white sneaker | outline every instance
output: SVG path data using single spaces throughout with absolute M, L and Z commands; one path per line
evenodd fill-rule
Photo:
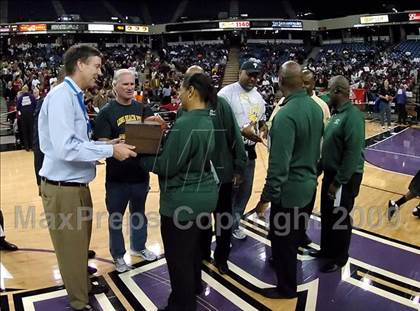
M 232 233 L 233 237 L 239 240 L 242 240 L 246 238 L 246 234 L 245 233 L 242 229 L 239 228 L 232 231 L 234 232 Z
M 140 251 L 131 250 L 131 255 L 141 257 L 145 260 L 148 261 L 153 261 L 157 259 L 157 255 L 155 254 L 151 251 L 146 248 Z
M 418 205 L 418 206 L 414 208 L 412 212 L 413 216 L 419 217 L 420 219 L 420 205 Z
M 123 257 L 119 258 L 114 259 L 114 263 L 116 267 L 116 270 L 121 273 L 130 270 L 129 266 L 126 263 Z
M 399 207 L 394 201 L 390 200 L 388 203 L 388 208 L 387 212 L 388 220 L 390 221 L 394 215 L 399 209 Z

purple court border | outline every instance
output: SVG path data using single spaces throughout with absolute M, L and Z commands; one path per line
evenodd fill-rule
M 42 294 L 51 293 L 60 290 L 65 289 L 63 285 L 58 285 L 60 286 L 55 286 L 33 290 L 29 290 L 12 295 L 16 311 L 24 311 L 23 304 L 23 299 L 27 297 L 36 296 Z M 65 300 L 65 304 L 68 304 L 67 300 L 67 296 L 61 296 L 59 297 L 51 298 L 40 301 L 35 302 L 34 305 L 35 310 L 39 310 L 40 307 L 42 311 L 43 310 L 61 310 L 56 308 L 60 307 L 61 309 L 61 305 Z M 109 289 L 106 295 L 109 302 L 114 308 L 117 311 L 121 311 L 126 310 L 121 303 L 121 302 L 112 289 L 108 284 L 107 280 L 102 276 L 90 278 L 93 282 L 97 282 L 100 284 L 106 284 Z M 95 296 L 91 296 L 90 299 L 90 304 L 97 308 L 94 310 L 98 310 L 107 311 L 100 308 L 99 302 Z M 70 310 L 69 305 L 64 310 Z
M 366 161 L 380 168 L 399 173 L 410 175 L 415 175 L 420 166 L 420 143 L 415 143 L 420 141 L 420 129 L 414 128 L 408 128 L 379 142 L 369 146 L 365 150 L 365 155 Z

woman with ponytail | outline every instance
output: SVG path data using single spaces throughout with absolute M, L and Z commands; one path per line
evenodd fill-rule
M 198 73 L 185 78 L 181 87 L 180 96 L 184 112 L 176 121 L 166 141 L 161 154 L 156 157 L 143 157 L 143 164 L 159 176 L 161 229 L 162 237 L 172 290 L 168 300 L 168 305 L 164 310 L 196 310 L 196 294 L 202 293 L 201 276 L 200 229 L 201 219 L 210 217 L 211 213 L 216 207 L 218 195 L 217 183 L 210 159 L 214 149 L 214 132 L 212 122 L 209 116 L 208 104 L 216 101 L 216 96 L 210 80 L 206 75 Z

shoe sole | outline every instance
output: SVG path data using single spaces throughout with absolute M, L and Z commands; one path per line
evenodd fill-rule
M 156 256 L 152 259 L 149 258 L 149 259 L 140 254 L 136 253 L 135 254 L 132 250 L 130 253 L 131 256 L 139 257 L 146 261 L 155 261 L 157 258 L 157 256 Z

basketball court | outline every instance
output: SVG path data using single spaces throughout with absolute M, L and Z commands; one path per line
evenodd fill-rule
M 222 277 L 212 264 L 203 263 L 202 280 L 205 290 L 198 297 L 198 310 L 385 310 L 420 310 L 420 220 L 411 215 L 411 210 L 418 204 L 418 200 L 409 201 L 391 223 L 386 219 L 387 200 L 396 199 L 406 193 L 409 182 L 420 166 L 420 128 L 397 128 L 384 132 L 377 124 L 366 122 L 367 147 L 365 171 L 359 196 L 356 201 L 353 215 L 354 224 L 349 263 L 338 272 L 327 274 L 320 273 L 319 268 L 322 262 L 307 255 L 307 250 L 299 249 L 298 259 L 302 269 L 298 271 L 299 298 L 289 300 L 274 300 L 265 298 L 258 293 L 260 289 L 273 286 L 276 282 L 274 270 L 267 262 L 272 252 L 268 238 L 268 213 L 264 219 L 257 218 L 253 210 L 259 199 L 266 175 L 268 155 L 264 147 L 259 144 L 253 193 L 242 222 L 248 238 L 244 240 L 234 240 L 229 262 L 230 272 Z M 1 153 L 1 207 L 4 215 L 7 240 L 18 245 L 21 250 L 11 253 L 1 252 L 1 281 L 0 310 L 69 310 L 55 256 L 45 220 L 33 169 L 33 153 L 24 151 L 7 151 Z M 91 297 L 91 304 L 100 310 L 154 310 L 165 306 L 171 288 L 161 241 L 158 213 L 159 192 L 156 175 L 151 176 L 151 189 L 145 206 L 149 217 L 148 248 L 161 256 L 154 262 L 143 262 L 127 253 L 124 259 L 134 267 L 129 272 L 116 273 L 108 248 L 107 212 L 105 206 L 105 165 L 97 165 L 97 178 L 91 183 L 94 211 L 92 242 L 90 248 L 96 251 L 97 258 L 89 261 L 89 265 L 99 269 L 93 281 L 110 286 L 109 293 Z M 308 233 L 313 242 L 309 247 L 319 250 L 320 234 L 319 195 L 311 218 Z M 127 225 L 125 221 L 125 233 L 128 238 Z

